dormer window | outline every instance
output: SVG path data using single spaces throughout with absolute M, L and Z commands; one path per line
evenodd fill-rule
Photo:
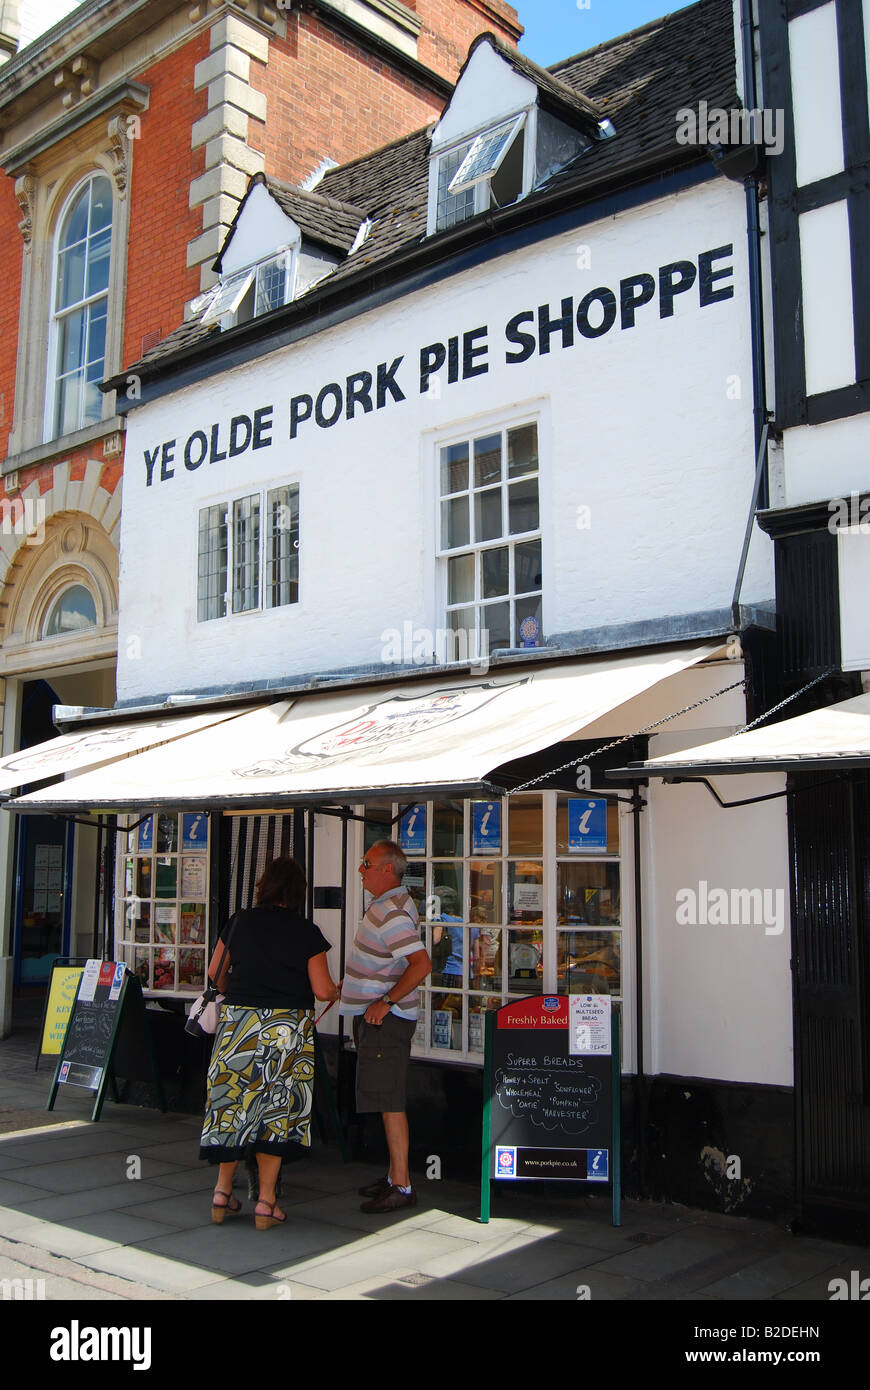
M 292 248 L 285 249 L 261 262 L 226 277 L 203 315 L 202 323 L 219 323 L 225 328 L 246 322 L 285 304 L 292 300 L 296 265 L 296 257 Z
M 475 39 L 449 102 L 430 135 L 430 171 L 427 234 L 444 231 L 488 210 L 506 208 L 537 190 L 587 152 L 594 143 L 614 133 L 601 111 L 583 94 L 508 47 L 492 33 L 484 33 Z
M 473 141 L 448 186 L 448 193 L 455 195 L 472 187 L 483 180 L 492 180 L 500 168 L 525 121 L 525 112 L 492 130 L 478 135 Z M 522 159 L 520 150 L 520 176 L 522 171 Z
M 435 210 L 430 232 L 441 231 L 454 226 L 491 207 L 502 207 L 515 202 L 531 189 L 533 177 L 533 160 L 527 161 L 527 144 L 533 152 L 534 142 L 527 140 L 527 127 L 533 126 L 537 112 L 520 113 L 448 149 L 433 159 L 433 171 L 437 191 L 430 201 Z

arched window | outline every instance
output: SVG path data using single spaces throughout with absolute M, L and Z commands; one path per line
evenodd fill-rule
M 54 304 L 55 380 L 53 431 L 55 437 L 74 432 L 100 420 L 102 413 L 102 397 L 97 384 L 104 378 L 112 213 L 111 181 L 104 174 L 94 174 L 75 192 L 61 220 L 57 243 Z
M 44 627 L 43 638 L 47 638 L 77 633 L 97 626 L 97 614 L 94 599 L 86 587 L 80 584 L 74 584 L 62 592 L 51 606 Z

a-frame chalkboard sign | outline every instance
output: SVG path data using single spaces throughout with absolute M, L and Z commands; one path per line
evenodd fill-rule
M 88 960 L 81 976 L 46 1108 L 52 1111 L 60 1085 L 72 1085 L 92 1091 L 96 1095 L 91 1120 L 98 1121 L 109 1081 L 117 1100 L 113 1059 L 122 1037 L 125 1053 L 137 1057 L 137 1079 L 151 1080 L 156 1088 L 160 1109 L 165 1111 L 166 1105 L 151 1042 L 140 981 L 122 963 Z
M 552 995 L 516 1000 L 487 1015 L 485 1037 L 484 1101 L 481 1188 L 481 1222 L 489 1221 L 491 1181 L 527 1180 L 573 1181 L 612 1187 L 613 1225 L 621 1225 L 620 1102 L 621 1075 L 619 1014 L 608 996 L 576 996 Z

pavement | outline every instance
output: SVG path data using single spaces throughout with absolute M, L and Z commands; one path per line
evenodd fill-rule
M 281 1204 L 288 1214 L 288 1226 L 257 1233 L 244 1189 L 236 1187 L 245 1211 L 217 1226 L 209 1220 L 214 1171 L 198 1159 L 199 1118 L 106 1102 L 99 1123 L 90 1122 L 91 1093 L 62 1087 L 53 1113 L 44 1110 L 53 1072 L 46 1060 L 34 1072 L 35 1034 L 25 1029 L 0 1043 L 0 1296 L 71 1302 L 304 1301 L 606 1301 L 709 1304 L 708 1319 L 738 1318 L 737 1303 L 768 1302 L 767 1321 L 806 1322 L 795 1302 L 831 1303 L 830 1281 L 843 1278 L 852 1291 L 870 1275 L 870 1249 L 791 1235 L 775 1224 L 652 1202 L 624 1201 L 621 1227 L 612 1226 L 609 1192 L 557 1195 L 551 1190 L 495 1186 L 491 1221 L 479 1223 L 480 1189 L 471 1183 L 417 1176 L 419 1206 L 377 1218 L 360 1213 L 358 1187 L 381 1176 L 381 1170 L 358 1162 L 343 1164 L 336 1147 L 318 1146 L 287 1171 Z

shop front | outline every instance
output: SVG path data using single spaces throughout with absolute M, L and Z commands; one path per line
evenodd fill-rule
M 664 1071 L 686 1077 L 732 1073 L 746 1081 L 743 1110 L 763 1107 L 766 1086 L 783 1082 L 782 964 L 774 954 L 755 965 L 758 988 L 768 996 L 768 1017 L 747 1019 L 742 1039 L 702 1056 L 670 977 L 683 969 L 683 945 L 668 938 L 671 863 L 663 845 L 686 841 L 687 830 L 661 795 L 607 782 L 605 771 L 621 759 L 645 756 L 650 739 L 689 740 L 742 722 L 743 666 L 715 639 L 708 643 L 561 662 L 518 656 L 482 678 L 448 676 L 318 693 L 295 692 L 272 704 L 232 710 L 187 734 L 16 799 L 13 810 L 115 819 L 117 848 L 114 941 L 106 949 L 139 976 L 150 1004 L 178 1014 L 203 985 L 206 962 L 218 931 L 235 907 L 245 904 L 262 866 L 276 853 L 292 851 L 307 865 L 310 911 L 333 946 L 336 975 L 364 907 L 357 866 L 375 839 L 396 838 L 409 858 L 408 886 L 418 906 L 433 970 L 424 987 L 409 1100 L 419 1161 L 438 1152 L 455 1172 L 473 1173 L 477 1157 L 484 1019 L 487 1011 L 518 998 L 545 993 L 606 993 L 622 1007 L 627 1139 L 642 1138 L 628 1181 L 643 1186 L 652 1076 Z M 334 1010 L 318 1030 L 338 1078 L 344 1121 L 354 1124 L 349 1085 L 353 1051 Z M 695 961 L 709 999 L 737 986 L 747 970 L 724 943 L 717 963 Z M 758 862 L 776 855 L 768 821 L 738 827 L 737 837 Z

